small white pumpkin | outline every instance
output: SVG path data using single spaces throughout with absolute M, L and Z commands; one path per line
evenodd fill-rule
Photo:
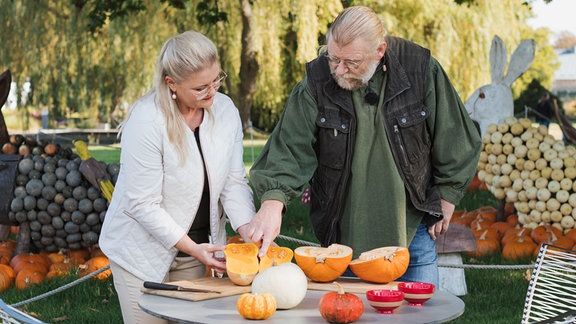
M 259 294 L 268 293 L 273 295 L 278 309 L 290 309 L 296 307 L 306 296 L 308 281 L 306 276 L 299 266 L 293 263 L 288 262 L 266 268 L 263 272 L 257 274 L 252 283 L 252 294 Z

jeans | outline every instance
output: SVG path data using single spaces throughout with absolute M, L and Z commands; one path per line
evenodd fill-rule
M 418 228 L 416 233 L 409 247 L 410 257 L 410 262 L 407 270 L 404 275 L 400 277 L 397 281 L 414 281 L 431 283 L 438 287 L 439 283 L 439 275 L 437 263 L 438 259 L 435 242 L 430 236 L 425 223 L 421 223 Z

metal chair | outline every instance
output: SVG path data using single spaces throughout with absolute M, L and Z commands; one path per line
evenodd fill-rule
M 48 324 L 35 318 L 7 304 L 0 298 L 0 319 L 2 320 L 1 324 Z
M 542 244 L 532 274 L 526 296 L 523 315 L 521 323 L 576 323 L 576 251 L 569 250 L 546 244 Z

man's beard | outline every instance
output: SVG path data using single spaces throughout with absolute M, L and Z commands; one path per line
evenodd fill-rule
M 359 76 L 361 77 L 356 77 L 349 73 L 347 73 L 341 76 L 336 75 L 333 68 L 330 66 L 332 76 L 340 87 L 346 90 L 353 91 L 367 86 L 369 82 L 376 70 L 379 64 L 379 60 L 375 60 L 368 63 L 370 64 L 366 69 L 365 73 Z

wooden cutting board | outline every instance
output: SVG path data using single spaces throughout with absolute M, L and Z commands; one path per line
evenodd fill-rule
M 197 279 L 169 282 L 169 284 L 178 285 L 187 288 L 197 288 L 218 291 L 221 293 L 213 293 L 191 292 L 164 290 L 159 290 L 149 289 L 142 287 L 141 291 L 148 294 L 153 294 L 168 297 L 194 301 L 198 301 L 229 296 L 238 295 L 244 293 L 251 292 L 251 286 L 239 286 L 233 283 L 227 278 L 206 277 Z M 359 279 L 353 278 L 340 278 L 335 281 L 341 284 L 346 292 L 360 294 L 364 294 L 366 291 L 374 289 L 397 289 L 398 282 L 392 282 L 384 284 L 369 283 Z M 308 285 L 308 289 L 312 290 L 331 291 L 337 291 L 337 286 L 331 282 L 329 283 L 320 283 L 309 281 Z
M 371 283 L 355 278 L 339 278 L 335 280 L 335 281 L 342 285 L 345 291 L 349 293 L 364 294 L 369 290 L 376 289 L 397 289 L 398 282 L 392 282 L 383 284 Z M 315 290 L 333 291 L 337 291 L 337 285 L 333 284 L 332 282 L 328 283 L 319 283 L 310 281 L 308 284 L 308 289 Z
M 239 286 L 233 283 L 227 278 L 206 277 L 198 279 L 168 282 L 170 284 L 177 285 L 186 288 L 195 288 L 206 289 L 221 292 L 219 293 L 189 292 L 166 290 L 159 290 L 149 289 L 142 287 L 141 291 L 145 293 L 193 301 L 197 301 L 230 296 L 237 295 L 248 292 L 251 292 L 251 286 Z

